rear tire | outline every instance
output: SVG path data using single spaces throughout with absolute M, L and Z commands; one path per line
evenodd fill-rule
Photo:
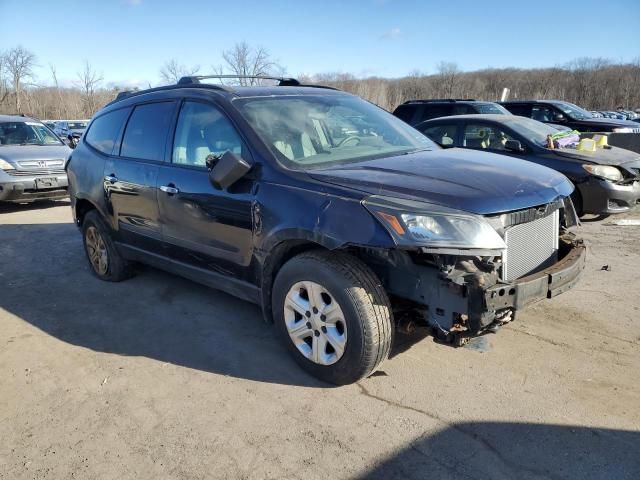
M 96 210 L 90 210 L 85 216 L 82 224 L 83 240 L 84 247 L 91 270 L 93 274 L 102 280 L 106 281 L 117 282 L 124 280 L 132 276 L 132 267 L 130 263 L 123 258 L 117 250 L 111 236 L 110 230 Z
M 370 375 L 388 358 L 393 336 L 392 315 L 389 299 L 378 278 L 361 260 L 346 254 L 321 251 L 313 251 L 296 256 L 285 264 L 277 275 L 272 292 L 273 315 L 279 337 L 301 367 L 309 373 L 324 381 L 338 385 L 350 384 Z

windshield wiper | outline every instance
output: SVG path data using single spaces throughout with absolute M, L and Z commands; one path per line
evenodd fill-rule
M 421 148 L 423 149 L 419 149 L 408 151 L 401 154 L 404 155 L 405 155 L 417 153 L 427 151 L 431 151 L 434 149 L 430 148 Z

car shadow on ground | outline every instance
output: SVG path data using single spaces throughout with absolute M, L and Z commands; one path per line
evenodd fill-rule
M 259 307 L 226 294 L 153 268 L 140 266 L 136 276 L 124 282 L 114 283 L 100 281 L 91 274 L 84 253 L 80 234 L 72 223 L 59 224 L 0 225 L 0 314 L 3 309 L 62 341 L 96 351 L 127 356 L 142 356 L 177 365 L 214 373 L 265 382 L 320 387 L 330 386 L 304 373 L 291 358 L 275 336 L 275 329 L 264 321 Z M 403 336 L 395 351 L 404 351 L 421 338 L 421 333 L 410 336 Z
M 640 478 L 640 432 L 574 426 L 522 423 L 472 422 L 452 424 L 435 434 L 412 443 L 397 453 L 377 464 L 358 478 L 367 479 L 384 479 L 401 478 L 409 480 L 430 478 L 445 479 L 467 478 L 472 479 L 574 479 L 587 480 L 604 479 L 628 480 Z
M 58 200 L 41 200 L 25 203 L 0 202 L 0 214 L 7 213 L 11 213 L 45 209 L 62 206 L 70 206 L 70 202 L 69 199 L 62 199 Z

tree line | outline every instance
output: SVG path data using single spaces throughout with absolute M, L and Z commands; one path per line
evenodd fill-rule
M 324 73 L 299 78 L 304 83 L 323 84 L 356 94 L 390 111 L 405 101 L 413 99 L 444 98 L 471 98 L 492 101 L 499 100 L 505 87 L 510 89 L 509 99 L 558 99 L 570 101 L 591 110 L 633 109 L 640 108 L 640 58 L 628 63 L 617 63 L 601 58 L 579 58 L 565 65 L 540 69 L 494 68 L 464 72 L 453 62 L 439 62 L 434 73 L 426 74 L 417 70 L 401 78 L 386 78 L 376 77 L 360 78 L 348 73 Z M 49 64 L 49 78 L 37 78 L 35 72 L 38 60 L 34 54 L 20 45 L 0 53 L 0 113 L 23 113 L 44 119 L 62 119 L 89 118 L 100 108 L 114 98 L 122 89 L 116 86 L 107 87 L 101 74 L 86 60 L 78 70 L 72 86 L 63 86 L 59 84 L 55 65 Z M 210 67 L 210 71 L 216 74 L 254 75 L 285 75 L 286 69 L 276 61 L 266 49 L 241 42 L 223 53 L 224 64 Z M 173 58 L 160 67 L 158 73 L 161 84 L 175 83 L 182 76 L 199 74 L 201 66 L 184 66 Z M 233 82 L 242 85 L 255 85 L 257 81 L 249 79 Z

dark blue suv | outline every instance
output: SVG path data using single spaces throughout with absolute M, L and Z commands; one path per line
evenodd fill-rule
M 199 82 L 205 77 L 186 77 L 175 85 L 122 95 L 95 115 L 68 164 L 72 208 L 93 273 L 105 281 L 121 281 L 129 276 L 136 261 L 156 266 L 259 304 L 296 360 L 311 374 L 335 384 L 351 383 L 372 373 L 388 355 L 396 327 L 406 321 L 423 322 L 440 340 L 459 345 L 471 336 L 493 330 L 514 319 L 517 310 L 534 301 L 559 294 L 575 284 L 585 263 L 585 248 L 567 229 L 577 222 L 569 196 L 574 188 L 564 176 L 544 167 L 491 154 L 454 149 L 443 150 L 425 136 L 383 110 L 355 96 L 328 88 L 303 86 L 291 78 L 269 87 L 228 87 Z

